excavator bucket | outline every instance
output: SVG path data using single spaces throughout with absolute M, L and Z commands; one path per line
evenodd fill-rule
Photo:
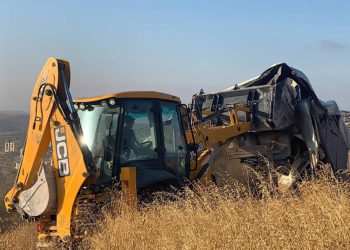
M 40 168 L 38 174 L 38 178 L 34 185 L 30 188 L 20 193 L 18 197 L 19 201 L 18 205 L 16 207 L 17 211 L 19 211 L 22 216 L 26 215 L 32 217 L 36 217 L 45 214 L 51 214 L 55 212 L 57 208 L 57 204 L 56 200 L 57 198 L 55 178 L 54 172 L 51 165 L 43 163 Z

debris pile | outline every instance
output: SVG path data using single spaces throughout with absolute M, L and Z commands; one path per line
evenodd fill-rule
M 252 132 L 235 138 L 223 146 L 224 150 L 217 157 L 217 162 L 213 163 L 216 172 L 222 175 L 228 172 L 236 179 L 241 179 L 246 164 L 256 170 L 261 167 L 260 154 L 268 159 L 276 173 L 276 183 L 287 181 L 289 186 L 298 178 L 306 173 L 312 173 L 317 169 L 327 164 L 332 167 L 334 173 L 341 173 L 348 169 L 348 153 L 350 146 L 350 136 L 346 125 L 350 126 L 350 113 L 346 112 L 344 123 L 339 109 L 335 101 L 324 102 L 317 97 L 308 79 L 304 73 L 283 63 L 272 66 L 257 77 L 231 87 L 221 92 L 210 94 L 204 94 L 202 90 L 199 95 L 193 95 L 192 108 L 197 119 L 218 125 L 227 123 L 230 119 L 227 111 L 236 106 L 243 106 L 251 109 L 251 116 L 243 115 L 239 118 L 243 121 L 251 120 L 252 126 Z

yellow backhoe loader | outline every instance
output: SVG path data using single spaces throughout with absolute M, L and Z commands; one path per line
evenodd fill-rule
M 33 91 L 30 103 L 30 117 L 27 136 L 21 163 L 15 183 L 4 199 L 7 211 L 17 211 L 26 219 L 36 220 L 40 240 L 57 240 L 70 243 L 77 232 L 73 228 L 75 217 L 79 212 L 79 205 L 82 200 L 93 205 L 109 198 L 107 190 L 114 182 L 131 203 L 137 201 L 138 194 L 153 187 L 170 186 L 179 187 L 185 183 L 210 180 L 210 165 L 224 142 L 233 137 L 238 136 L 250 130 L 249 109 L 242 107 L 232 107 L 225 111 L 229 113 L 230 121 L 227 125 L 212 125 L 204 120 L 196 124 L 190 122 L 189 110 L 176 96 L 155 92 L 125 92 L 96 97 L 73 100 L 69 91 L 70 81 L 70 70 L 68 61 L 49 58 L 41 71 Z M 239 120 L 237 115 L 238 111 L 248 114 L 245 120 Z M 52 153 L 51 162 L 44 162 L 43 157 L 48 153 Z

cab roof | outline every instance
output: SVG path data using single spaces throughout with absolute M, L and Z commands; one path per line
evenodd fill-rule
M 83 102 L 85 103 L 90 102 L 94 102 L 112 98 L 121 99 L 156 99 L 167 100 L 171 101 L 178 102 L 180 103 L 181 101 L 179 97 L 163 93 L 154 91 L 127 91 L 129 92 L 125 92 L 113 93 L 105 95 L 93 97 L 75 99 L 74 102 L 79 103 Z

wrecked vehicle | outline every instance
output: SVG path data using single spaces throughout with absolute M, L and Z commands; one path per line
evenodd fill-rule
M 308 79 L 304 73 L 282 62 L 269 68 L 259 76 L 217 93 L 211 94 L 205 94 L 202 90 L 198 95 L 194 95 L 191 106 L 193 116 L 195 121 L 218 125 L 227 123 L 230 118 L 227 111 L 232 107 L 241 106 L 250 107 L 251 115 L 244 113 L 238 115 L 241 121 L 251 121 L 252 131 L 231 140 L 224 145 L 212 165 L 213 176 L 219 185 L 226 179 L 222 176 L 228 174 L 238 180 L 245 182 L 247 176 L 246 165 L 258 170 L 261 166 L 261 155 L 270 162 L 276 174 L 278 186 L 288 188 L 298 179 L 308 173 L 312 173 L 322 166 L 330 166 L 333 173 L 337 173 L 341 177 L 345 177 L 344 173 L 349 167 L 349 153 L 350 139 L 348 131 L 342 118 L 341 113 L 335 101 L 324 102 L 318 99 Z

